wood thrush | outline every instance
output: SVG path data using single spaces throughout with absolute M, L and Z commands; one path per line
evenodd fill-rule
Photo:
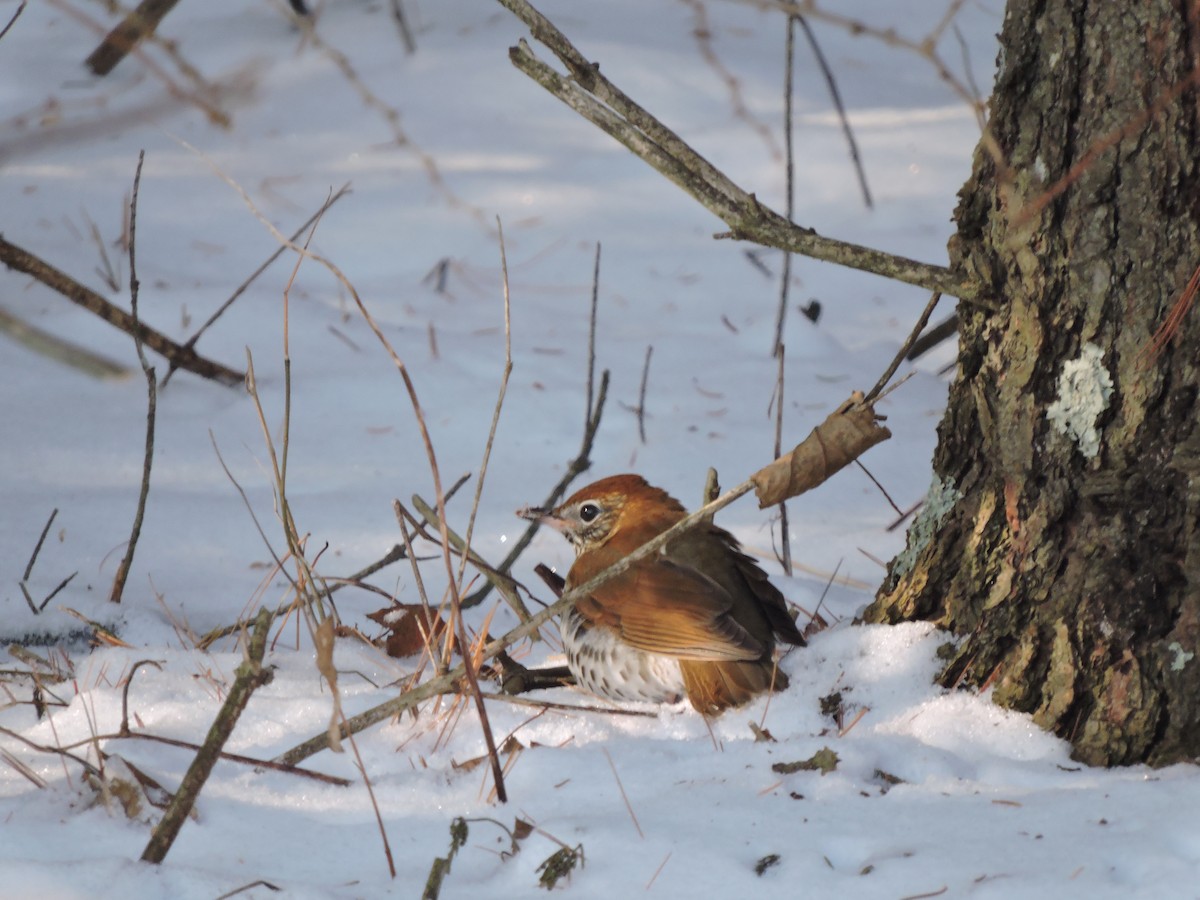
M 782 690 L 788 683 L 773 661 L 775 639 L 802 646 L 806 642 L 789 614 L 783 597 L 730 533 L 709 523 L 696 526 L 580 601 L 562 617 L 561 632 L 569 668 L 582 688 L 609 699 L 675 702 L 685 695 L 701 714 L 714 715 L 731 706 L 742 704 L 768 689 Z M 607 477 L 580 490 L 555 509 L 526 508 L 517 514 L 554 526 L 573 544 L 577 557 L 567 576 L 566 588 L 580 585 L 687 516 L 681 503 L 635 474 Z

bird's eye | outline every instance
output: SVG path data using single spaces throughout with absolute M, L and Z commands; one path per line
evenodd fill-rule
M 594 503 L 588 502 L 581 506 L 579 512 L 579 516 L 584 523 L 589 523 L 593 521 L 600 515 L 601 511 L 600 507 Z

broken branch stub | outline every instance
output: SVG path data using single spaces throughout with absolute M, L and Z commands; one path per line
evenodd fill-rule
M 891 431 L 883 425 L 872 404 L 862 402 L 865 395 L 856 391 L 852 396 L 813 430 L 807 438 L 790 451 L 756 473 L 751 477 L 761 509 L 773 505 L 800 494 L 822 483 L 873 446 L 891 437 Z

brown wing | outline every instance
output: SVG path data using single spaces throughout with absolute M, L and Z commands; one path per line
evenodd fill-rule
M 761 658 L 765 647 L 730 615 L 733 604 L 725 588 L 695 569 L 660 558 L 638 564 L 605 584 L 591 596 L 580 601 L 576 609 L 592 623 L 613 628 L 626 643 L 643 650 L 689 660 L 749 660 Z

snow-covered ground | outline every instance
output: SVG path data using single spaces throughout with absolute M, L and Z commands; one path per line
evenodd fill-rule
M 145 524 L 122 605 L 106 602 L 134 512 L 142 468 L 147 393 L 130 338 L 26 277 L 3 274 L 0 311 L 122 363 L 130 376 L 93 379 L 5 338 L 0 363 L 0 636 L 70 668 L 38 720 L 20 659 L 0 663 L 0 896 L 214 898 L 261 879 L 296 897 L 417 896 L 459 816 L 470 826 L 441 896 L 536 896 L 540 864 L 563 846 L 581 846 L 586 864 L 558 885 L 575 896 L 761 896 L 1197 897 L 1200 779 L 1194 767 L 1098 771 L 1071 762 L 1065 745 L 978 695 L 932 687 L 942 636 L 925 626 L 851 627 L 904 538 L 886 499 L 856 466 L 790 505 L 794 578 L 778 572 L 776 518 L 744 499 L 719 517 L 772 572 L 791 601 L 812 612 L 835 568 L 840 573 L 821 610 L 834 625 L 784 660 L 790 690 L 707 724 L 683 705 L 648 717 L 488 703 L 494 734 L 521 742 L 507 776 L 508 805 L 490 801 L 491 781 L 476 713 L 446 699 L 356 737 L 399 872 L 390 878 L 370 798 L 351 755 L 318 754 L 305 765 L 352 780 L 347 788 L 221 762 L 163 865 L 139 863 L 151 827 L 95 800 L 78 764 L 33 749 L 6 732 L 96 759 L 89 738 L 118 730 L 124 678 L 144 658 L 128 696 L 133 731 L 201 742 L 242 658 L 232 638 L 203 653 L 192 638 L 289 594 L 215 446 L 280 554 L 267 447 L 249 395 L 181 372 L 160 392 L 154 466 Z M 81 64 L 110 22 L 99 3 L 33 1 L 0 44 L 0 232 L 126 308 L 129 259 L 118 243 L 139 149 L 145 149 L 136 245 L 142 319 L 184 341 L 278 245 L 229 180 L 279 229 L 289 234 L 346 181 L 353 189 L 322 219 L 311 247 L 345 273 L 412 373 L 445 482 L 478 470 L 505 359 L 498 217 L 503 224 L 511 297 L 513 369 L 475 527 L 474 549 L 495 562 L 522 530 L 515 508 L 542 500 L 579 448 L 584 416 L 589 308 L 595 245 L 602 244 L 596 358 L 613 380 L 587 479 L 632 470 L 695 505 L 709 465 L 731 486 L 771 459 L 780 255 L 710 238 L 723 223 L 511 67 L 506 54 L 525 29 L 492 0 L 404 0 L 417 51 L 406 53 L 388 3 L 335 0 L 321 6 L 315 43 L 272 3 L 180 3 L 159 29 L 209 84 L 223 84 L 224 131 L 192 104 L 171 102 L 161 71 L 183 91 L 193 88 L 161 46 L 94 81 Z M 429 467 L 402 380 L 341 284 L 315 261 L 304 261 L 291 288 L 287 324 L 293 386 L 287 497 L 320 574 L 349 576 L 400 541 L 391 501 L 433 496 Z M 866 210 L 825 85 L 802 38 L 796 43 L 796 218 L 822 233 L 939 263 L 979 129 L 970 110 L 915 54 L 814 22 L 851 116 L 876 204 Z M 749 191 L 783 209 L 784 18 L 739 2 L 551 1 L 540 6 L 608 75 Z M 796 443 L 853 389 L 873 384 L 928 297 L 919 289 L 797 258 L 786 326 L 785 444 Z M 269 759 L 325 728 L 331 707 L 306 634 L 290 622 L 271 634 L 275 681 L 255 694 L 226 749 Z M 273 438 L 284 420 L 284 294 L 296 262 L 288 253 L 263 274 L 197 344 L 201 354 L 242 369 L 249 348 Z M 952 350 L 945 346 L 882 406 L 895 437 L 863 460 L 903 509 L 924 495 Z M 350 715 L 386 700 L 415 666 L 345 637 L 335 648 L 345 709 Z M 938 48 L 954 70 L 989 85 L 1002 3 L 967 2 Z M 942 19 L 946 0 L 853 1 L 837 9 L 918 40 Z M 107 739 L 100 746 L 175 788 L 192 753 L 150 741 Z M 566 542 L 539 534 L 515 574 L 545 601 L 533 563 L 570 564 Z M 380 595 L 349 587 L 336 597 L 343 621 L 375 636 Z M 37 603 L 74 570 L 79 575 L 35 617 L 18 587 L 40 531 L 54 508 L 59 511 L 27 584 Z M 411 568 L 396 563 L 370 580 L 405 603 L 418 599 Z M 73 612 L 112 628 L 129 647 L 88 648 Z M 833 771 L 774 771 L 827 748 L 838 756 Z M 647 346 L 652 346 L 642 443 L 635 413 Z M 465 530 L 474 480 L 450 505 L 453 527 Z M 527 648 L 530 662 L 553 658 L 555 634 Z M 560 689 L 542 698 L 590 706 L 589 697 Z M 441 588 L 436 560 L 421 570 L 436 600 Z M 501 607 L 488 628 L 499 635 L 517 620 Z M 816 326 L 796 310 L 814 298 L 824 307 Z M 536 826 L 511 855 L 516 818 Z M 104 287 L 101 245 L 121 287 Z M 820 703 L 840 692 L 840 724 Z M 748 723 L 762 723 L 776 741 L 756 741 Z M 261 884 L 238 896 L 280 896 Z M 19 4 L 4 0 L 0 27 Z M 491 600 L 468 620 L 481 627 Z

